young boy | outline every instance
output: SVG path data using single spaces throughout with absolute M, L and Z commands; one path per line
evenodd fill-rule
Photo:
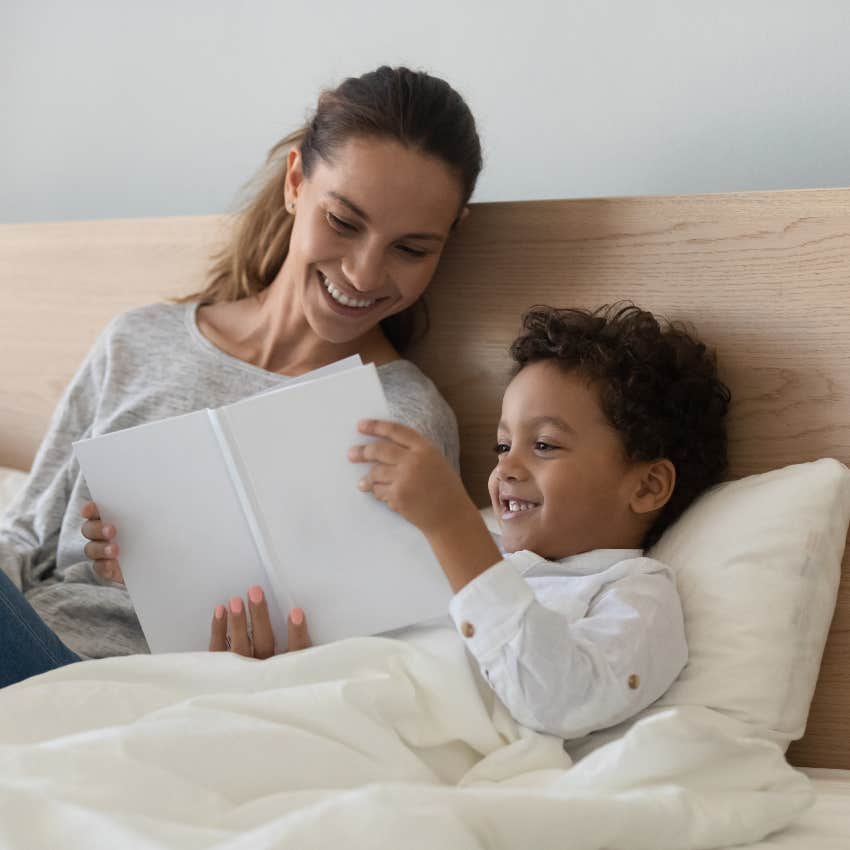
M 714 356 L 681 326 L 661 327 L 652 315 L 631 305 L 594 311 L 535 309 L 524 316 L 524 331 L 510 348 L 517 370 L 504 395 L 496 445 L 497 462 L 489 481 L 490 500 L 502 533 L 500 551 L 457 475 L 435 446 L 409 428 L 385 420 L 361 422 L 361 433 L 385 438 L 350 450 L 351 461 L 373 463 L 360 484 L 424 532 L 455 593 L 449 611 L 463 639 L 489 683 L 518 722 L 569 740 L 624 721 L 662 696 L 688 659 L 681 607 L 671 568 L 642 554 L 703 490 L 720 479 L 726 467 L 725 417 L 731 394 L 717 376 Z

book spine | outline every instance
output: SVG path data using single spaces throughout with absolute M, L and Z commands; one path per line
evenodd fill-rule
M 250 479 L 245 471 L 235 442 L 232 438 L 226 419 L 226 412 L 207 409 L 211 427 L 221 451 L 232 484 L 247 523 L 259 560 L 263 567 L 270 585 L 274 602 L 282 613 L 285 621 L 288 616 L 289 610 L 296 605 L 296 601 L 280 575 L 281 571 L 274 568 L 274 561 L 261 525 L 252 492 L 246 483 Z

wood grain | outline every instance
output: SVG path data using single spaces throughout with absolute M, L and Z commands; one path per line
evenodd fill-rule
M 850 189 L 677 197 L 622 198 L 476 205 L 449 247 L 429 293 L 433 329 L 413 354 L 453 405 L 460 423 L 464 479 L 479 503 L 484 504 L 500 397 L 509 369 L 507 346 L 517 333 L 521 313 L 534 303 L 593 307 L 625 298 L 669 318 L 689 321 L 720 354 L 721 372 L 735 395 L 730 416 L 731 478 L 828 455 L 850 462 Z M 59 394 L 100 329 L 119 311 L 200 287 L 208 254 L 230 224 L 225 218 L 211 217 L 0 226 L 0 337 L 5 355 L 0 363 L 0 464 L 27 469 Z M 790 749 L 791 758 L 800 765 L 850 768 L 850 581 L 843 582 L 805 738 Z M 844 575 L 850 571 L 850 559 L 845 552 Z

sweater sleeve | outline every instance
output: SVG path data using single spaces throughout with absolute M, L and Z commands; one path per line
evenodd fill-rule
M 18 588 L 25 591 L 49 575 L 55 567 L 59 535 L 74 479 L 76 464 L 73 454 L 72 442 L 89 436 L 96 419 L 100 389 L 105 369 L 104 333 L 94 345 L 65 390 L 52 416 L 48 430 L 38 450 L 26 483 L 11 504 L 0 522 L 0 566 Z
M 621 722 L 653 703 L 667 690 L 688 660 L 680 600 L 667 568 L 658 563 L 659 571 L 631 574 L 600 588 L 583 617 L 573 618 L 540 603 L 530 587 L 508 561 L 501 561 L 464 587 L 452 600 L 450 613 L 487 681 L 519 723 L 569 740 Z

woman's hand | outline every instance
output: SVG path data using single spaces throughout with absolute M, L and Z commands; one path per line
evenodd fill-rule
M 119 553 L 118 545 L 114 542 L 117 532 L 115 526 L 102 523 L 96 503 L 92 501 L 85 504 L 80 512 L 84 520 L 81 532 L 90 542 L 85 545 L 84 550 L 85 555 L 92 560 L 95 571 L 101 578 L 118 583 L 123 583 L 123 575 L 117 558 Z
M 352 447 L 347 455 L 351 462 L 372 462 L 371 467 L 359 484 L 361 490 L 368 491 L 416 526 L 427 536 L 438 531 L 447 524 L 452 524 L 459 514 L 477 516 L 477 510 L 468 495 L 459 476 L 436 445 L 411 428 L 393 422 L 381 420 L 364 420 L 357 424 L 361 433 L 383 438 L 368 444 Z
M 227 606 L 218 605 L 213 614 L 209 647 L 210 651 L 230 651 L 248 657 L 265 659 L 275 655 L 275 641 L 265 597 L 261 588 L 255 585 L 248 590 L 248 610 L 240 597 L 231 598 Z M 298 608 L 293 608 L 287 620 L 288 632 L 287 651 L 295 651 L 312 646 L 303 611 Z M 249 631 L 249 614 L 251 627 Z

